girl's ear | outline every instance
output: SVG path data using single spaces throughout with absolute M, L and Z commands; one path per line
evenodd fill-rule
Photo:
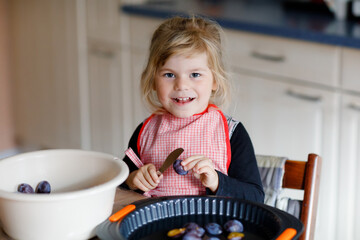
M 218 87 L 216 82 L 217 81 L 213 80 L 212 90 L 215 91 L 216 91 Z
M 152 90 L 156 91 L 156 84 L 155 77 L 153 77 L 152 82 Z

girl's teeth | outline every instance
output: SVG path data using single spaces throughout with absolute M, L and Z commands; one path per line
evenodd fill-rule
M 193 98 L 189 97 L 186 97 L 182 98 L 175 98 L 175 101 L 180 102 L 188 102 L 193 100 Z

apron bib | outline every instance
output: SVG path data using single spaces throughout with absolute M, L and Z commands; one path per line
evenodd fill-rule
M 155 165 L 156 169 L 159 169 L 166 158 L 171 152 L 177 148 L 181 147 L 185 150 L 178 158 L 182 160 L 194 155 L 204 155 L 212 159 L 215 169 L 227 175 L 227 170 L 231 160 L 231 155 L 228 126 L 226 119 L 222 112 L 214 105 L 210 105 L 203 113 L 197 114 L 187 118 L 179 118 L 167 113 L 160 115 L 152 115 L 145 121 L 139 135 L 138 142 L 138 150 L 141 161 L 145 164 L 151 163 Z M 188 195 L 204 195 L 206 190 L 199 180 L 195 178 L 191 172 L 186 175 L 178 175 L 171 165 L 163 174 L 163 178 L 156 189 L 149 191 L 144 195 L 151 196 Z

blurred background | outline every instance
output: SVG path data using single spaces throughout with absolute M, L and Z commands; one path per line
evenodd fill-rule
M 359 219 L 360 208 L 356 203 L 360 202 L 360 104 L 360 40 L 359 1 L 244 1 L 197 0 L 191 1 L 161 0 L 149 1 L 90 0 L 0 0 L 0 159 L 22 152 L 53 148 L 78 148 L 106 152 L 121 157 L 136 126 L 150 114 L 143 105 L 139 91 L 140 75 L 145 64 L 150 37 L 155 28 L 161 23 L 162 19 L 177 13 L 188 14 L 194 13 L 212 17 L 224 27 L 225 53 L 232 82 L 233 101 L 224 112 L 243 122 L 253 142 L 256 154 L 286 156 L 291 159 L 305 160 L 308 153 L 313 152 L 323 156 L 319 211 L 316 239 L 360 239 Z

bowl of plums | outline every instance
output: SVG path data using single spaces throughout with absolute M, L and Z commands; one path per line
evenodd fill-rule
M 125 239 L 132 240 L 149 240 L 153 239 L 162 240 L 198 240 L 202 239 L 209 240 L 265 240 L 270 239 L 283 240 L 298 239 L 303 231 L 303 225 L 299 219 L 285 212 L 266 205 L 235 198 L 214 196 L 171 196 L 167 197 L 160 197 L 142 200 L 133 203 L 125 207 L 103 222 L 96 227 L 96 232 L 99 238 L 105 240 L 121 240 Z M 114 216 L 122 216 L 122 218 L 111 220 Z
M 111 215 L 117 186 L 125 181 L 129 173 L 127 165 L 121 160 L 109 154 L 82 150 L 59 149 L 57 150 L 44 150 L 24 153 L 0 160 L 0 225 L 5 233 L 11 238 L 16 239 L 38 240 L 75 239 L 88 239 L 94 237 L 96 226 Z

